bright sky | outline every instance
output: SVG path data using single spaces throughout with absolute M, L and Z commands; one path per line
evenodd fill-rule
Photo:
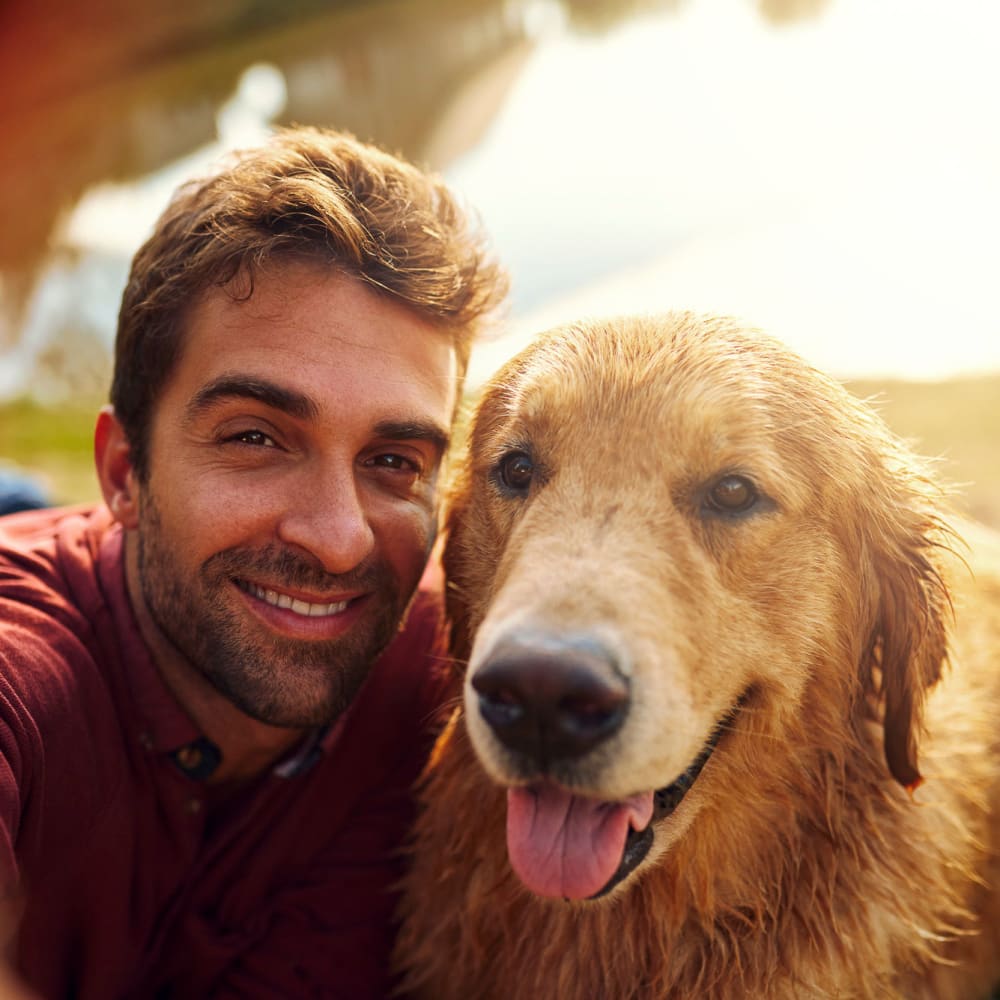
M 979 0 L 831 0 L 821 15 L 777 28 L 761 18 L 751 0 L 685 0 L 679 11 L 636 20 L 606 36 L 582 37 L 551 30 L 543 35 L 482 143 L 446 174 L 480 211 L 514 277 L 512 336 L 474 357 L 472 377 L 481 378 L 531 333 L 581 315 L 683 308 L 735 313 L 785 339 L 810 359 L 838 376 L 887 375 L 930 378 L 987 369 L 1000 371 L 1000 320 L 994 302 L 1000 269 L 1000 58 L 1000 4 Z M 178 182 L 207 166 L 224 148 L 256 141 L 284 100 L 282 75 L 268 66 L 248 72 L 232 104 L 220 117 L 220 142 L 138 185 L 99 188 L 84 200 L 68 224 L 67 238 L 132 253 Z
M 962 0 L 943 5 L 919 0 L 833 0 L 822 16 L 776 30 L 739 0 L 690 0 L 679 13 L 637 22 L 602 40 L 562 38 L 542 48 L 525 70 L 484 144 L 451 171 L 451 177 L 480 209 L 513 268 L 523 307 L 515 316 L 516 336 L 583 314 L 685 307 L 736 313 L 782 337 L 812 360 L 841 375 L 878 374 L 931 377 L 1000 366 L 1000 323 L 994 304 L 1000 261 L 1000 61 L 996 57 L 1000 5 Z M 480 355 L 477 371 L 485 374 L 500 357 L 495 351 Z M 541 295 L 541 277 L 562 287 Z

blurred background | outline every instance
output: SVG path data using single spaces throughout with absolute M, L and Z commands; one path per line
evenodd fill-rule
M 1000 60 L 996 56 L 1000 6 L 981 0 L 563 0 L 90 0 L 0 0 L 0 472 L 25 472 L 54 503 L 96 497 L 90 454 L 94 408 L 106 398 L 117 306 L 131 257 L 179 182 L 204 171 L 229 148 L 256 143 L 275 126 L 295 122 L 342 127 L 442 173 L 480 213 L 513 277 L 512 300 L 503 334 L 476 353 L 470 375 L 475 385 L 534 332 L 576 316 L 680 308 L 732 312 L 772 332 L 864 396 L 877 396 L 886 419 L 925 453 L 941 457 L 944 476 L 965 485 L 962 506 L 1000 527 L 1000 321 L 995 301 L 1000 261 Z

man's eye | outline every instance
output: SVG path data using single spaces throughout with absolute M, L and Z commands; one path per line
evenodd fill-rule
M 390 469 L 396 471 L 405 472 L 413 474 L 419 474 L 421 470 L 417 463 L 408 458 L 397 454 L 388 453 L 379 455 L 371 459 L 369 464 L 377 467 Z
M 272 437 L 262 431 L 255 429 L 239 432 L 226 438 L 226 442 L 238 443 L 243 444 L 260 447 L 273 447 L 277 445 Z

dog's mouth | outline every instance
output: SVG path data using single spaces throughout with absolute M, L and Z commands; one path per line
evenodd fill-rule
M 661 789 L 638 794 L 621 801 L 604 802 L 577 795 L 548 781 L 508 789 L 507 830 L 508 851 L 512 867 L 526 887 L 537 895 L 574 900 L 599 899 L 628 877 L 647 855 L 655 839 L 655 824 L 672 814 L 694 784 L 746 700 L 744 695 L 716 726 L 696 758 L 676 780 Z

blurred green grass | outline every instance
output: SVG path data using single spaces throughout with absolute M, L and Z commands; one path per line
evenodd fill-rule
M 938 470 L 945 480 L 958 486 L 955 505 L 959 510 L 1000 529 L 1000 374 L 953 379 L 939 382 L 913 382 L 890 380 L 857 380 L 846 383 L 855 394 L 873 401 L 887 423 L 919 453 L 939 460 Z M 99 494 L 93 469 L 92 438 L 95 417 L 102 400 L 82 401 L 52 409 L 24 399 L 0 405 L 0 462 L 10 464 L 38 477 L 56 503 L 74 503 L 96 499 Z
M 93 463 L 93 434 L 97 411 L 104 400 L 78 401 L 53 408 L 28 399 L 18 399 L 0 405 L 0 462 L 5 467 L 26 473 L 39 482 L 54 504 L 68 504 L 98 499 L 99 493 Z

